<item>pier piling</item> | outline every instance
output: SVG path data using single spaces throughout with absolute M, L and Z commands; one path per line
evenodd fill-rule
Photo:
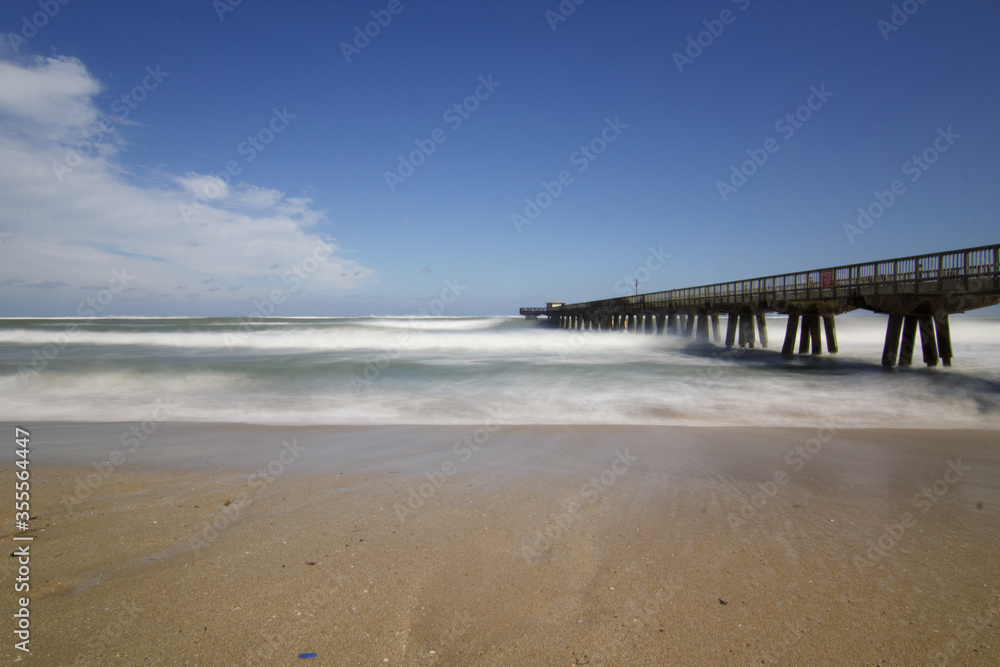
M 924 363 L 930 367 L 936 366 L 939 361 L 937 346 L 934 329 L 934 322 L 931 315 L 922 315 L 919 319 L 919 325 L 922 348 L 923 358 Z
M 697 334 L 696 338 L 697 342 L 707 343 L 709 340 L 709 319 L 706 312 L 703 311 L 697 314 Z
M 786 326 L 786 331 L 782 351 L 782 355 L 790 355 L 794 354 L 794 350 L 799 323 L 799 314 L 789 314 Z
M 768 346 L 768 338 L 765 315 L 761 313 L 756 314 L 756 319 L 760 343 L 762 348 L 766 349 Z
M 727 319 L 727 328 L 725 342 L 726 349 L 731 349 L 734 345 L 736 341 L 736 336 L 738 328 L 738 314 L 733 313 L 729 313 Z
M 820 325 L 820 317 L 817 315 L 809 315 L 811 343 L 811 351 L 812 355 L 822 355 L 822 343 Z
M 695 320 L 695 316 L 692 312 L 685 315 L 686 319 L 686 324 L 684 332 L 684 336 L 690 338 L 693 334 L 696 321 Z
M 899 364 L 900 368 L 912 365 L 912 355 L 914 347 L 917 325 L 917 318 L 914 316 L 905 316 L 903 321 L 902 342 L 900 351 Z
M 889 316 L 882 358 L 882 365 L 889 367 L 895 366 L 899 347 L 900 338 L 903 322 L 903 316 L 894 314 Z
M 811 327 L 809 319 L 810 315 L 803 315 L 801 318 L 801 330 L 800 343 L 798 353 L 801 354 L 806 354 L 810 349 Z
M 823 317 L 825 331 L 827 342 L 827 348 L 829 353 L 833 354 L 838 352 L 839 349 L 837 340 L 835 318 L 831 315 Z
M 951 367 L 952 352 L 949 321 L 947 313 L 939 313 L 934 315 L 934 320 L 937 338 L 938 347 L 938 351 L 944 366 Z
M 748 346 L 750 349 L 755 347 L 754 325 L 752 312 L 746 311 L 740 313 L 739 317 L 740 339 L 740 347 Z

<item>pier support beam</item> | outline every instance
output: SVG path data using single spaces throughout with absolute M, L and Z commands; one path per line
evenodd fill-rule
M 720 342 L 721 338 L 720 331 L 720 320 L 718 314 L 712 314 L 711 318 L 713 337 L 714 342 Z
M 657 317 L 657 333 L 660 335 L 664 335 L 666 332 L 666 324 L 667 316 L 662 314 Z
M 693 336 L 695 324 L 695 318 L 694 314 L 689 313 L 685 315 L 686 321 L 684 332 L 684 336 L 689 338 Z
M 950 329 L 948 318 L 948 314 L 943 313 L 934 315 L 934 320 L 937 338 L 938 351 L 944 366 L 951 367 L 952 351 Z
M 782 350 L 782 355 L 790 355 L 794 354 L 794 349 L 799 323 L 799 314 L 789 314 L 788 317 L 784 342 Z
M 820 317 L 817 315 L 809 315 L 811 343 L 811 353 L 814 355 L 822 355 L 822 343 L 820 325 Z
M 937 346 L 934 329 L 934 322 L 931 315 L 923 315 L 919 317 L 919 325 L 923 356 L 924 363 L 929 367 L 933 367 L 937 365 L 939 361 Z
M 882 358 L 882 365 L 888 367 L 895 366 L 899 347 L 900 335 L 903 323 L 903 316 L 894 314 L 889 316 Z
M 676 314 L 672 313 L 667 316 L 667 333 L 674 334 L 676 335 L 678 332 L 678 318 Z
M 899 360 L 899 366 L 903 367 L 912 365 L 912 355 L 914 347 L 917 326 L 918 322 L 916 316 L 905 316 L 904 319 L 902 335 L 902 343 Z
M 748 311 L 740 312 L 739 319 L 739 344 L 741 348 L 747 346 L 751 348 L 755 347 L 754 325 L 752 313 Z
M 768 338 L 765 315 L 762 313 L 757 313 L 756 318 L 760 344 L 762 348 L 766 349 L 768 346 Z
M 811 327 L 809 319 L 810 315 L 802 315 L 801 320 L 801 331 L 799 348 L 798 353 L 800 354 L 804 354 L 808 353 L 810 349 Z
M 698 313 L 697 318 L 697 336 L 696 338 L 697 342 L 706 343 L 709 341 L 709 321 L 708 314 L 703 311 Z
M 736 341 L 736 336 L 738 328 L 738 322 L 739 318 L 738 314 L 733 313 L 729 313 L 727 319 L 727 329 L 725 343 L 726 349 L 731 349 L 734 345 Z
M 837 353 L 839 349 L 837 340 L 835 320 L 834 316 L 829 315 L 823 317 L 825 331 L 827 343 L 827 349 L 829 353 L 833 354 Z

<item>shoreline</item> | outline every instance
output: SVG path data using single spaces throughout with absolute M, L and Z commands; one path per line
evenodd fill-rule
M 32 659 L 79 664 L 137 663 L 268 664 L 317 651 L 317 664 L 369 663 L 389 664 L 636 663 L 795 664 L 840 661 L 995 663 L 1000 656 L 1000 559 L 1000 451 L 993 430 L 896 430 L 592 426 L 270 427 L 165 423 L 152 439 L 80 499 L 79 483 L 101 473 L 100 466 L 124 425 L 37 425 L 32 431 L 32 526 L 40 529 L 32 543 Z M 3 493 L 13 493 L 13 465 L 3 466 Z M 12 581 L 16 559 L 4 559 L 4 575 Z

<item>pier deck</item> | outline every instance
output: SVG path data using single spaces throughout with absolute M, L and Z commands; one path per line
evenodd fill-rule
M 765 314 L 776 313 L 789 315 L 782 353 L 793 354 L 797 339 L 800 353 L 821 354 L 824 333 L 829 353 L 837 352 L 835 316 L 858 308 L 889 315 L 882 365 L 910 366 L 917 330 L 920 334 L 924 363 L 951 365 L 952 351 L 948 315 L 1000 304 L 1000 244 L 987 246 L 778 275 L 572 304 L 553 302 L 544 307 L 520 308 L 520 313 L 532 320 L 544 315 L 552 325 L 567 329 L 624 331 L 692 336 L 706 343 L 711 334 L 718 343 L 721 339 L 719 315 L 727 315 L 726 347 L 768 346 Z

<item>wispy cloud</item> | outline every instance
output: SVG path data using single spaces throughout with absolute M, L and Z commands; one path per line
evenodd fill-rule
M 336 241 L 324 232 L 330 226 L 324 212 L 314 209 L 312 199 L 242 182 L 227 185 L 215 176 L 195 173 L 159 175 L 155 183 L 142 174 L 131 173 L 120 156 L 128 148 L 120 133 L 122 123 L 113 123 L 96 150 L 89 151 L 71 171 L 59 177 L 52 165 L 65 161 L 68 151 L 75 149 L 87 131 L 110 117 L 95 104 L 102 85 L 78 59 L 49 57 L 20 62 L 0 59 L 0 199 L 4 204 L 0 209 L 0 300 L 11 301 L 29 285 L 45 286 L 47 299 L 60 292 L 68 301 L 79 287 L 104 283 L 110 270 L 125 267 L 136 276 L 133 293 L 120 299 L 124 311 L 155 292 L 159 310 L 184 312 L 193 295 L 224 310 L 240 309 L 254 290 L 280 285 L 283 274 L 312 253 L 320 239 L 334 250 L 303 287 L 315 298 L 343 295 L 374 277 L 372 270 L 344 256 Z M 214 197 L 187 223 L 178 208 L 211 184 Z M 200 285 L 184 298 L 162 298 L 163 291 L 182 284 Z

